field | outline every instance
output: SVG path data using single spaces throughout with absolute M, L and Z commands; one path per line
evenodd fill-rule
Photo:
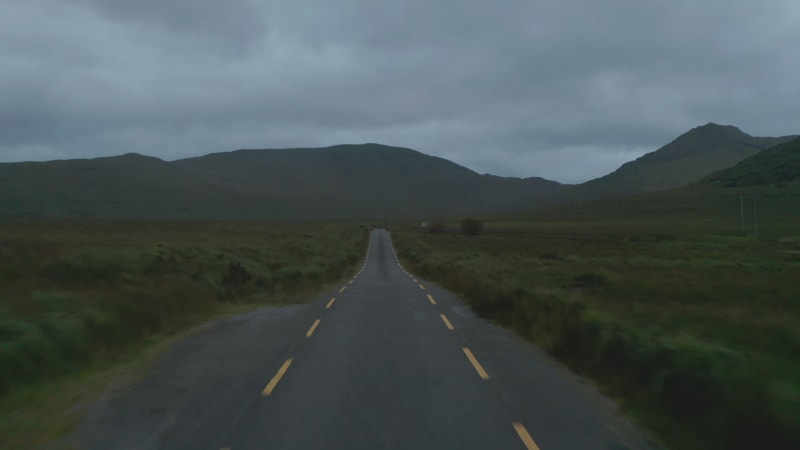
M 463 236 L 456 223 L 446 223 L 444 231 L 433 235 L 408 225 L 398 228 L 393 238 L 409 269 L 461 294 L 476 312 L 525 336 L 567 363 L 574 370 L 597 380 L 636 420 L 654 430 L 666 445 L 678 449 L 800 448 L 800 219 L 800 197 L 795 190 L 768 188 L 753 192 L 697 188 L 647 197 L 591 203 L 513 217 L 486 219 L 482 236 Z M 759 195 L 759 239 L 754 238 L 752 197 Z M 745 233 L 740 232 L 740 195 L 747 196 Z
M 90 380 L 108 381 L 97 375 L 210 318 L 236 310 L 308 300 L 327 285 L 352 273 L 363 256 L 369 228 L 348 223 L 232 223 L 137 221 L 39 220 L 0 223 L 0 437 L 0 447 L 29 448 L 65 432 L 64 408 L 73 407 L 71 394 L 53 386 L 67 386 L 71 389 Z

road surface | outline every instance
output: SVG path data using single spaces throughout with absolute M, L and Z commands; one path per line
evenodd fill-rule
M 590 390 L 532 346 L 509 332 L 475 317 L 456 296 L 403 270 L 385 230 L 374 230 L 363 266 L 352 280 L 311 304 L 265 309 L 212 324 L 207 329 L 176 344 L 142 382 L 95 405 L 76 435 L 86 449 L 119 449 L 467 449 L 616 450 L 646 448 L 645 440 L 625 421 L 607 411 L 610 402 Z

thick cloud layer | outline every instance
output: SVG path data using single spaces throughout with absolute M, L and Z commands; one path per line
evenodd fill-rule
M 517 176 L 540 176 L 564 182 L 579 182 L 605 174 L 624 162 L 659 147 L 688 129 L 710 121 L 735 125 L 754 135 L 800 134 L 800 4 L 793 0 L 758 0 L 643 2 L 639 0 L 501 0 L 491 3 L 459 0 L 375 2 L 370 0 L 228 0 L 0 0 L 0 161 L 90 157 L 136 152 L 172 159 L 240 148 L 319 146 L 346 143 L 376 142 L 410 147 L 455 161 L 480 172 Z

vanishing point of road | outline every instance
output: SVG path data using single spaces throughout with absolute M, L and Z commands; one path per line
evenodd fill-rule
M 363 266 L 351 280 L 313 303 L 261 310 L 210 324 L 205 329 L 174 345 L 170 352 L 152 368 L 152 373 L 132 388 L 115 393 L 93 407 L 76 435 L 86 449 L 204 449 L 213 450 L 288 449 L 469 449 L 614 450 L 646 448 L 645 441 L 626 420 L 619 418 L 602 398 L 531 345 L 511 333 L 474 316 L 456 296 L 405 271 L 396 256 L 388 231 L 374 230 Z

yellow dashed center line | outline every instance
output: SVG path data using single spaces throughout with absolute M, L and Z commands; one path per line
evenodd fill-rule
M 518 422 L 514 422 L 512 425 L 522 441 L 528 450 L 540 450 L 536 443 L 534 441 L 531 436 L 526 429 L 522 424 Z
M 425 290 L 425 287 L 421 284 L 419 284 L 420 289 Z
M 445 314 L 440 314 L 440 316 L 446 327 L 450 330 L 454 330 L 454 327 Z
M 292 363 L 292 358 L 288 358 L 279 369 L 275 376 L 269 382 L 262 392 L 262 396 L 269 396 L 273 391 Z
M 306 336 L 307 338 L 311 337 L 316 329 L 319 325 L 321 321 L 320 319 L 317 319 L 312 325 L 308 331 L 307 330 Z
M 427 297 L 431 303 L 431 304 L 435 305 L 436 303 L 435 299 L 431 296 L 433 295 L 428 294 Z
M 463 351 L 481 378 L 481 379 L 485 380 L 489 379 L 489 375 L 484 369 L 475 357 L 469 348 L 463 347 Z
M 343 286 L 339 291 L 339 293 L 341 293 L 345 291 L 347 287 L 345 286 Z
M 333 305 L 336 299 L 334 296 L 328 303 L 327 302 L 326 309 L 330 309 Z

